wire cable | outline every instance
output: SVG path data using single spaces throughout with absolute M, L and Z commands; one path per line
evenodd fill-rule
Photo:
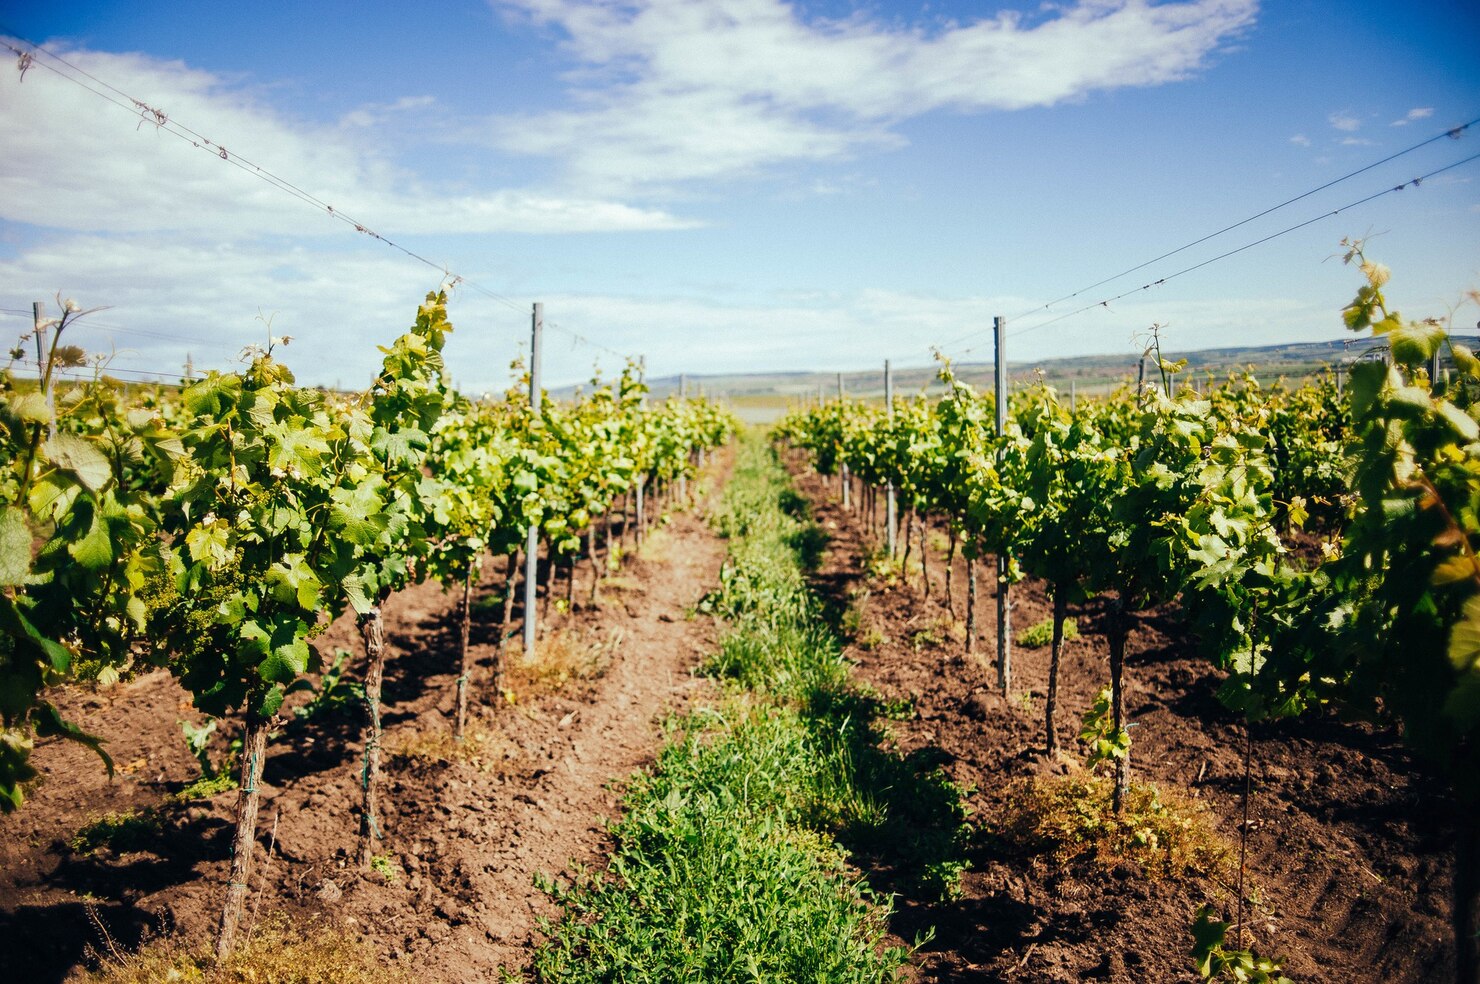
M 1209 258 L 1143 285 L 1032 325 L 1008 332 L 1006 337 L 1015 337 L 1049 326 L 1099 307 L 1108 307 L 1111 303 L 1164 284 L 1179 277 L 1259 246 L 1298 230 L 1409 187 L 1418 188 L 1426 180 L 1480 159 L 1480 152 L 1397 185 L 1374 193 Z M 977 329 L 955 341 L 977 336 L 993 329 Z M 981 346 L 974 346 L 954 353 L 959 356 L 971 353 Z
M 1397 152 L 1341 176 L 1178 247 L 1041 305 L 1037 305 L 1010 317 L 1009 322 L 1045 311 L 1056 305 L 1188 250 L 1374 169 L 1444 139 L 1457 140 L 1468 130 L 1480 123 L 1479 117 L 1446 130 Z M 981 333 L 982 329 L 976 329 L 939 344 L 936 348 L 944 349 Z
M 443 284 L 451 290 L 463 286 L 514 311 L 522 313 L 527 309 L 505 295 L 458 274 L 378 232 L 323 199 L 244 156 L 230 151 L 222 144 L 174 119 L 170 115 L 5 26 L 0 24 L 0 30 L 29 47 L 29 52 L 5 40 L 0 43 L 20 59 L 19 70 L 23 81 L 25 72 L 34 67 L 41 67 L 140 118 L 141 126 L 146 123 L 213 155 L 331 217 L 352 226 L 357 232 L 379 241 L 418 262 L 443 274 Z M 561 329 L 582 343 L 624 358 L 628 357 L 567 329 Z M 38 61 L 34 55 L 38 53 L 66 68 L 71 74 L 46 61 Z

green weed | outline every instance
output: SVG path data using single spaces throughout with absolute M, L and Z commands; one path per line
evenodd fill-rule
M 118 854 L 141 849 L 156 839 L 162 830 L 163 823 L 159 814 L 151 809 L 130 809 L 123 811 L 103 814 L 84 826 L 68 842 L 68 847 L 77 854 L 91 855 L 105 846 Z
M 1051 645 L 1053 636 L 1053 618 L 1049 617 L 1033 625 L 1019 633 L 1016 638 L 1017 644 L 1025 648 L 1040 648 Z M 1079 636 L 1076 619 L 1066 618 L 1063 627 L 1063 640 L 1073 639 Z
M 994 820 L 994 833 L 1023 854 L 1044 856 L 1058 867 L 1080 862 L 1110 867 L 1123 860 L 1137 864 L 1149 876 L 1209 875 L 1228 881 L 1231 850 L 1213 829 L 1204 806 L 1163 792 L 1148 784 L 1131 784 L 1122 813 L 1116 816 L 1111 803 L 1112 780 L 1087 773 L 1020 780 L 1011 787 L 1005 807 Z

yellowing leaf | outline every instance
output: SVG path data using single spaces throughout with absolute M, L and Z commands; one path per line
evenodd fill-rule
M 1454 583 L 1476 577 L 1480 572 L 1476 567 L 1475 563 L 1468 555 L 1461 553 L 1449 557 L 1435 568 L 1431 576 L 1431 583 L 1438 586 Z
M 1474 595 L 1467 600 L 1463 608 L 1462 617 L 1451 629 L 1448 647 L 1448 656 L 1453 667 L 1462 672 L 1471 669 L 1480 655 L 1480 595 Z

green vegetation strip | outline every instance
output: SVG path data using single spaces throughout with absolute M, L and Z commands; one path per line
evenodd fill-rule
M 710 982 L 769 980 L 852 982 L 893 980 L 909 951 L 885 945 L 892 892 L 929 900 L 952 894 L 959 880 L 967 831 L 960 791 L 927 759 L 889 752 L 881 721 L 906 709 L 886 705 L 853 685 L 825 608 L 806 586 L 805 567 L 817 560 L 823 540 L 769 447 L 753 433 L 742 440 L 736 469 L 713 518 L 730 545 L 720 588 L 700 606 L 728 620 L 731 629 L 704 670 L 728 681 L 722 701 L 668 721 L 667 743 L 653 771 L 635 777 L 625 800 L 625 815 L 611 827 L 617 844 L 606 872 L 582 872 L 572 885 L 546 884 L 564 911 L 534 961 L 545 981 L 692 980 Z

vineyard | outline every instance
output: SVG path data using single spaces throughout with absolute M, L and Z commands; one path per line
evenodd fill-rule
M 1347 257 L 1363 274 L 1345 326 L 1386 341 L 1387 357 L 1287 387 L 1240 375 L 1193 384 L 1151 344 L 1145 379 L 1105 399 L 1070 401 L 1044 385 L 983 396 L 940 367 L 947 395 L 875 404 L 841 398 L 798 409 L 763 439 L 706 399 L 649 400 L 637 365 L 563 403 L 543 399 L 533 368 L 500 399 L 470 400 L 446 383 L 446 296 L 430 294 L 362 394 L 298 387 L 273 338 L 240 371 L 128 394 L 107 378 L 63 386 L 51 373 L 78 360 L 62 340 L 76 310 L 21 342 L 43 352 L 40 384 L 0 379 L 0 646 L 1 915 L 16 963 L 31 980 L 267 979 L 806 980 L 1474 980 L 1480 789 L 1480 454 L 1480 361 L 1436 322 L 1409 322 L 1385 306 L 1386 273 L 1356 246 Z

